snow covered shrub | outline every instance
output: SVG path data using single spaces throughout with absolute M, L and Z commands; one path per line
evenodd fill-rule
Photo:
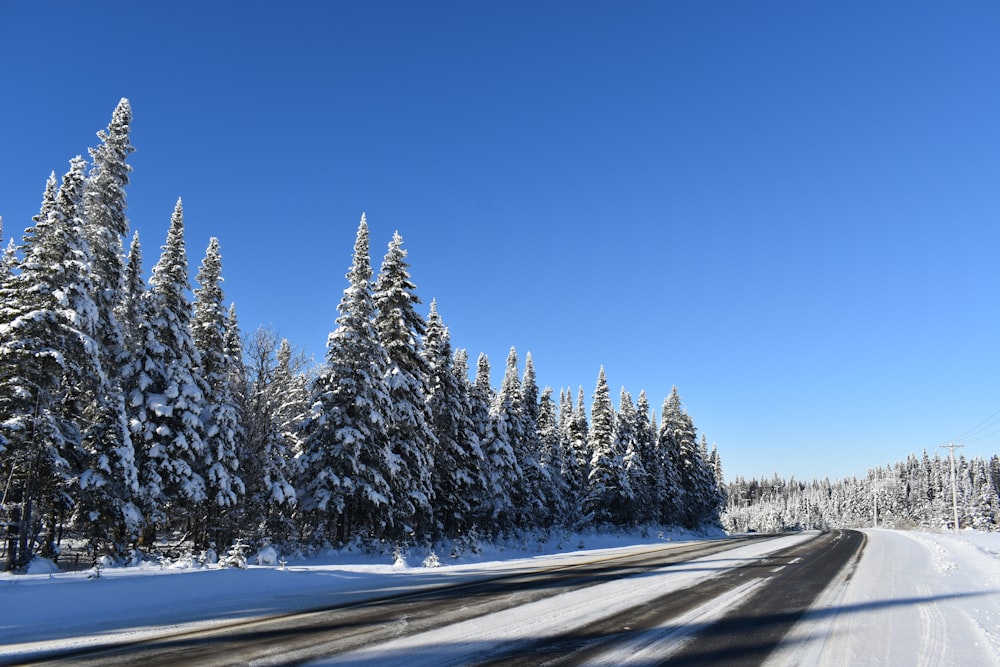
M 279 560 L 277 551 L 275 550 L 273 546 L 268 545 L 259 551 L 256 557 L 257 564 L 260 566 L 273 566 L 278 565 Z
M 435 551 L 432 550 L 427 557 L 423 560 L 423 566 L 426 568 L 436 568 L 441 566 L 440 561 Z
M 201 557 L 197 558 L 192 554 L 185 554 L 169 563 L 168 567 L 172 569 L 186 569 L 201 568 L 204 563 L 204 553 Z
M 225 556 L 220 559 L 220 564 L 224 567 L 236 567 L 242 569 L 246 569 L 247 565 L 246 555 L 250 545 L 245 544 L 241 538 L 237 538 L 235 542 L 230 546 Z

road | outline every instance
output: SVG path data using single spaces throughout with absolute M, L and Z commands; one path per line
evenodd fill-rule
M 386 596 L 366 602 L 248 622 L 102 649 L 50 656 L 47 665 L 281 665 L 290 664 L 417 665 L 476 664 L 501 666 L 602 664 L 761 665 L 816 597 L 860 552 L 865 536 L 853 531 L 835 531 L 810 537 L 752 536 L 727 540 L 653 547 L 638 554 L 600 558 L 572 566 L 548 567 L 409 594 Z

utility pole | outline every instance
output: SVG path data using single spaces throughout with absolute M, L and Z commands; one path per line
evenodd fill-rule
M 957 504 L 956 475 L 954 449 L 965 447 L 962 445 L 957 445 L 952 442 L 947 445 L 941 445 L 941 447 L 950 450 L 951 481 L 953 501 L 954 525 L 955 532 L 959 532 L 959 524 Z
M 876 465 L 874 476 L 873 510 L 873 519 L 874 527 L 877 528 L 878 526 L 878 468 Z

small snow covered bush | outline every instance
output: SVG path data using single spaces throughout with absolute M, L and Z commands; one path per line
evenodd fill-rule
M 220 559 L 220 564 L 225 567 L 236 567 L 242 569 L 246 569 L 247 565 L 247 561 L 246 554 L 250 547 L 243 542 L 242 538 L 237 538 L 233 545 L 231 545 L 225 556 Z
M 258 553 L 256 557 L 257 564 L 260 566 L 275 566 L 279 564 L 279 559 L 277 551 L 270 545 L 261 549 Z
M 440 561 L 435 551 L 431 551 L 428 556 L 424 560 L 422 565 L 426 568 L 436 568 L 441 566 Z

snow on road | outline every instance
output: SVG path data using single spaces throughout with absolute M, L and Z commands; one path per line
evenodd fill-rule
M 587 537 L 588 547 L 605 547 L 596 551 L 574 550 L 531 557 L 502 559 L 433 569 L 343 560 L 241 570 L 143 567 L 106 570 L 98 580 L 88 580 L 84 574 L 20 575 L 0 574 L 0 664 L 26 658 L 44 651 L 170 632 L 229 621 L 363 599 L 424 586 L 442 584 L 646 549 L 651 540 L 619 538 L 615 543 Z M 774 665 L 830 666 L 835 665 L 1000 665 L 1000 535 L 967 531 L 957 534 L 869 530 L 863 555 L 838 583 L 826 591 L 770 662 Z M 587 619 L 609 614 L 640 599 L 694 583 L 723 569 L 808 537 L 798 534 L 738 547 L 707 567 L 694 563 L 668 568 L 656 575 L 608 583 L 533 603 L 538 609 L 520 608 L 456 626 L 399 640 L 403 644 L 387 644 L 339 660 L 370 664 L 370 658 L 405 654 L 407 664 L 441 664 L 441 647 L 457 663 L 469 657 L 463 646 L 478 653 L 505 642 L 557 633 L 578 622 L 577 610 Z M 721 601 L 674 623 L 675 627 L 702 625 L 721 612 Z M 657 642 L 683 639 L 659 636 Z M 541 612 L 531 621 L 528 610 Z
M 699 539 L 691 534 L 678 532 L 655 537 L 632 535 L 572 535 L 540 542 L 526 542 L 522 549 L 488 550 L 476 558 L 466 554 L 463 564 L 430 568 L 402 563 L 390 564 L 386 559 L 350 553 L 336 554 L 321 560 L 293 562 L 284 568 L 251 566 L 244 570 L 144 563 L 138 567 L 105 569 L 99 578 L 91 579 L 83 572 L 18 575 L 0 572 L 0 664 L 45 652 L 157 637 L 240 620 L 348 603 L 436 585 L 449 584 L 593 559 L 597 554 L 608 556 L 646 550 L 652 542 L 660 545 Z
M 796 628 L 769 665 L 832 666 L 896 665 L 905 666 L 977 666 L 1000 665 L 1000 535 L 965 531 L 960 534 L 898 531 L 875 529 L 865 531 L 868 541 L 858 564 L 837 586 L 827 590 L 808 615 L 808 619 Z
M 314 663 L 315 666 L 352 665 L 356 667 L 405 663 L 409 667 L 438 667 L 446 665 L 465 665 L 502 650 L 513 650 L 520 643 L 550 638 L 648 602 L 671 592 L 692 586 L 723 571 L 756 561 L 765 555 L 807 540 L 817 533 L 812 532 L 784 536 L 777 539 L 753 543 L 718 554 L 713 554 L 645 573 L 641 576 L 629 577 L 563 593 L 545 599 L 338 656 Z M 704 617 L 736 602 L 749 592 L 750 587 L 745 587 L 727 597 L 726 606 L 717 600 L 710 610 L 695 610 L 694 616 Z M 621 659 L 616 657 L 606 664 L 621 664 Z

